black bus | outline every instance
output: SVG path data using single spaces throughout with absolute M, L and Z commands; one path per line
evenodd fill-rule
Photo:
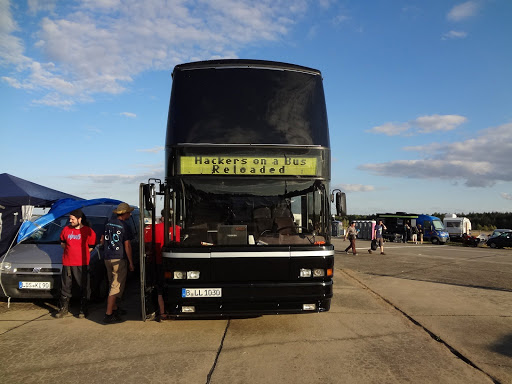
M 331 202 L 335 197 L 329 192 L 331 159 L 328 124 L 321 73 L 317 70 L 297 65 L 257 60 L 218 60 L 181 64 L 174 68 L 166 137 L 166 166 L 165 181 L 151 179 L 140 187 L 140 205 L 150 214 L 143 225 L 153 226 L 158 219 L 154 200 L 163 195 L 164 226 L 165 239 L 162 249 L 165 282 L 163 294 L 167 313 L 174 317 L 195 317 L 217 315 L 249 315 L 320 312 L 329 310 L 333 291 L 334 248 L 331 242 Z M 154 283 L 145 272 L 156 269 L 141 247 L 142 266 L 141 273 L 143 314 L 151 313 L 154 300 Z M 335 199 L 338 215 L 345 211 L 345 194 L 338 192 Z M 156 240 L 153 234 L 152 248 Z

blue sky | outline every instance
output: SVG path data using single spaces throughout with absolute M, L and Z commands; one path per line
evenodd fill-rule
M 90 0 L 76 1 L 0 0 L 0 107 L 2 142 L 0 157 L 0 171 L 85 198 L 112 197 L 138 205 L 138 185 L 151 177 L 163 178 L 165 133 L 173 67 L 178 63 L 219 58 L 244 58 L 289 62 L 322 70 L 324 79 L 332 148 L 332 188 L 346 190 L 349 214 L 403 211 L 422 213 L 512 211 L 512 4 L 510 0 L 431 1 L 409 0 L 266 0 L 252 1 L 212 0 Z

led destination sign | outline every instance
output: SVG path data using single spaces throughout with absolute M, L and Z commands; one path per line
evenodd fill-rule
M 270 175 L 315 176 L 317 172 L 317 157 L 297 157 L 293 156 L 271 157 L 254 157 L 232 156 L 205 156 L 197 155 L 195 156 L 182 156 L 180 159 L 180 173 L 183 175 L 196 175 L 200 174 L 207 175 L 255 175 L 253 176 Z

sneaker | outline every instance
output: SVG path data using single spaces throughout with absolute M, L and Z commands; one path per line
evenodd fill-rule
M 105 314 L 105 316 L 103 320 L 104 323 L 108 324 L 113 323 L 120 322 L 123 320 L 114 312 L 110 315 Z
M 355 253 L 353 255 L 355 256 L 359 254 Z
M 348 251 L 345 251 L 346 254 L 348 254 Z
M 383 252 L 379 253 L 382 255 L 385 255 L 385 253 Z
M 117 316 L 126 315 L 127 313 L 127 311 L 119 307 L 117 309 L 113 311 Z
M 86 310 L 80 310 L 78 317 L 78 318 L 83 319 L 83 318 L 87 318 L 88 314 L 88 311 Z
M 368 253 L 371 254 L 372 254 L 372 250 L 368 249 Z

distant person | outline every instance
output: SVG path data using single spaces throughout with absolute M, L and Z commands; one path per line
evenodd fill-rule
M 356 222 L 351 222 L 347 232 L 344 237 L 344 241 L 348 238 L 350 242 L 350 245 L 345 249 L 345 253 L 348 254 L 349 249 L 352 248 L 352 251 L 353 255 L 357 255 L 356 248 L 355 243 L 356 245 L 356 240 L 358 231 L 355 227 Z
M 379 223 L 375 226 L 374 231 L 374 238 L 376 239 L 378 247 L 380 247 L 380 253 L 381 255 L 385 255 L 384 250 L 384 244 L 383 231 L 388 229 L 387 228 L 384 224 L 382 220 L 379 220 Z M 368 251 L 371 255 L 372 251 L 373 250 L 369 249 Z
M 413 225 L 412 227 L 411 225 L 412 242 L 414 242 L 414 244 L 418 244 L 418 229 L 416 225 Z
M 406 221 L 403 228 L 403 243 L 407 243 L 409 238 L 410 227 L 407 221 Z
M 60 318 L 64 317 L 69 311 L 69 302 L 72 295 L 72 289 L 73 281 L 75 281 L 79 289 L 81 302 L 80 307 L 79 318 L 85 318 L 88 314 L 88 305 L 89 279 L 88 268 L 90 260 L 90 251 L 95 247 L 96 241 L 96 234 L 89 225 L 84 214 L 79 208 L 70 213 L 69 218 L 70 225 L 66 226 L 61 232 L 60 237 L 60 242 L 63 249 L 64 249 L 62 261 L 60 308 L 55 317 Z
M 162 254 L 162 248 L 165 243 L 164 234 L 164 210 L 162 210 L 160 222 L 155 224 L 155 256 L 156 254 L 155 262 L 156 266 L 155 270 L 150 268 L 149 270 L 155 284 L 159 309 L 159 315 L 157 320 L 166 320 L 169 318 L 165 311 L 164 301 L 163 296 L 165 279 L 164 281 L 164 276 Z M 152 262 L 152 225 L 145 226 L 144 238 L 146 254 L 148 257 L 148 261 Z M 172 241 L 180 242 L 180 227 L 176 225 L 176 236 L 173 238 L 173 226 L 169 226 L 169 236 Z
M 120 203 L 114 211 L 116 217 L 112 219 L 106 224 L 104 234 L 101 239 L 101 244 L 105 245 L 104 252 L 105 265 L 107 270 L 110 286 L 109 295 L 107 299 L 107 307 L 104 319 L 104 323 L 111 323 L 118 322 L 122 320 L 120 316 L 126 312 L 117 307 L 116 299 L 121 299 L 125 287 L 127 275 L 127 260 L 129 270 L 134 271 L 131 242 L 133 235 L 131 228 L 126 222 L 129 219 L 134 208 L 125 203 Z
M 424 232 L 423 228 L 421 224 L 418 224 L 417 227 L 418 231 L 418 235 L 420 244 L 423 244 L 423 236 Z

